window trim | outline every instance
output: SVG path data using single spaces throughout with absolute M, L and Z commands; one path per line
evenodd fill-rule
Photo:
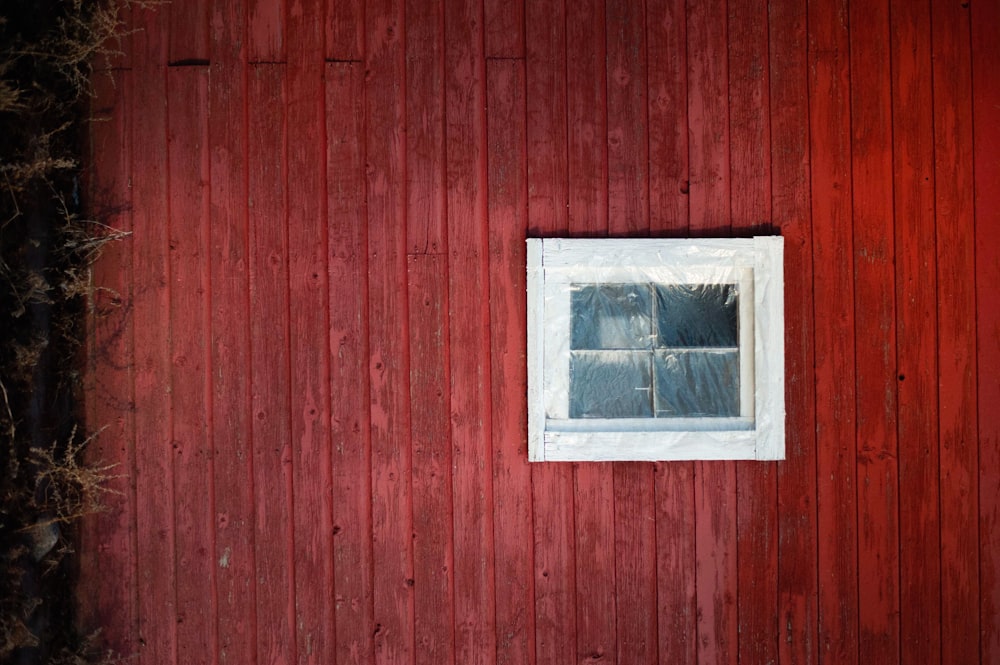
M 784 459 L 784 374 L 783 241 L 780 236 L 724 239 L 591 239 L 531 238 L 527 239 L 528 335 L 528 394 L 529 460 L 534 461 L 749 459 L 767 460 Z M 678 274 L 686 282 L 741 282 L 740 326 L 748 334 L 752 332 L 752 354 L 741 353 L 741 376 L 751 363 L 753 416 L 742 409 L 739 418 L 589 419 L 547 418 L 546 413 L 558 413 L 552 386 L 551 373 L 568 372 L 568 330 L 553 329 L 551 321 L 566 321 L 569 283 L 633 282 L 679 283 Z M 741 378 L 741 405 L 746 398 L 747 383 Z M 747 279 L 752 283 L 752 298 L 746 298 Z M 754 322 L 749 331 L 745 325 L 748 314 Z M 750 348 L 741 340 L 740 349 Z

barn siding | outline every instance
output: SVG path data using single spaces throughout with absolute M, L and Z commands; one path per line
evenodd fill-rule
M 113 80 L 98 75 L 92 133 L 91 204 L 131 238 L 111 246 L 97 267 L 85 411 L 93 427 L 109 425 L 91 452 L 123 469 L 107 512 L 87 522 L 82 533 L 80 623 L 105 626 L 101 640 L 140 663 L 738 663 L 997 662 L 1000 658 L 1000 378 L 1000 121 L 999 9 L 987 2 L 673 0 L 552 2 L 199 0 L 135 9 Z M 780 232 L 786 239 L 787 460 L 780 462 L 528 464 L 526 458 L 524 243 L 525 236 L 739 236 Z

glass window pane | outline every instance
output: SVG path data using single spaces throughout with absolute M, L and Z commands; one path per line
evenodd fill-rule
M 651 353 L 645 352 L 598 351 L 576 351 L 571 353 L 570 366 L 569 418 L 623 418 L 652 417 L 651 384 Z
M 656 417 L 736 417 L 740 415 L 739 359 L 737 351 L 656 351 L 654 361 L 654 394 Z
M 659 337 L 659 346 L 670 347 L 733 347 L 738 345 L 737 322 L 738 318 L 737 289 L 735 284 L 673 284 L 675 285 L 656 285 L 657 311 L 657 322 Z
M 599 285 L 573 285 L 571 295 L 571 349 L 636 349 L 649 348 L 652 344 L 652 300 L 651 289 L 648 284 L 603 284 Z

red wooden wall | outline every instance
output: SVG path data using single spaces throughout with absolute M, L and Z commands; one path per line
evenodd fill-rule
M 105 625 L 101 639 L 138 663 L 509 663 L 999 663 L 1000 644 L 1000 5 L 991 0 L 703 0 L 290 0 L 176 0 L 136 12 L 112 79 L 99 75 L 92 128 L 92 205 L 133 236 L 109 249 L 97 269 L 86 405 L 92 427 L 109 425 L 92 452 L 122 470 L 109 511 L 86 524 L 82 543 L 81 625 Z M 524 241 L 525 236 L 738 235 L 780 233 L 786 239 L 787 460 L 778 463 L 528 464 L 526 460 Z

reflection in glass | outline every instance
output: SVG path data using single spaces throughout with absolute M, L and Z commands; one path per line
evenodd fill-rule
M 647 352 L 605 351 L 575 351 L 571 353 L 569 411 L 570 418 L 647 418 L 653 416 L 650 392 L 651 354 Z
M 738 417 L 740 413 L 740 377 L 738 315 L 738 290 L 736 284 L 616 284 L 573 284 L 571 301 L 569 418 L 625 418 Z
M 598 285 L 575 285 L 571 293 L 571 349 L 633 349 L 650 348 L 652 344 L 652 298 L 650 286 L 646 284 L 602 284 Z
M 737 323 L 737 290 L 734 284 L 672 284 L 656 286 L 658 341 L 660 347 L 732 347 L 738 344 Z
M 655 417 L 739 417 L 739 360 L 737 351 L 700 351 L 656 351 L 654 359 Z

